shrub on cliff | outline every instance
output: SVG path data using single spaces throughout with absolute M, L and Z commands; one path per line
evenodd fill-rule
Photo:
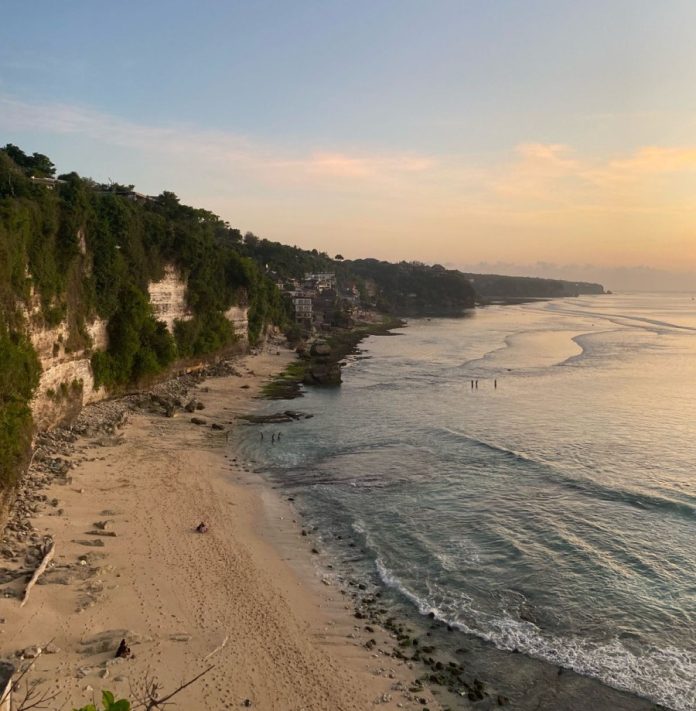
M 40 370 L 39 363 L 31 346 L 22 335 L 9 331 L 7 327 L 0 322 L 0 489 L 7 488 L 15 484 L 22 470 L 22 465 L 26 460 L 32 436 L 32 419 L 28 403 L 38 382 Z
M 92 358 L 92 365 L 96 384 L 110 386 L 127 384 L 160 372 L 176 358 L 176 349 L 174 340 L 163 322 L 155 320 L 150 305 L 141 291 L 134 286 L 123 288 L 119 295 L 118 306 L 108 323 L 109 348 L 107 352 L 96 352 Z

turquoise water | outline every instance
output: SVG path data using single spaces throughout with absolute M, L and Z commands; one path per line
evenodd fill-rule
M 696 708 L 696 325 L 696 302 L 688 295 L 612 295 L 480 309 L 466 319 L 413 320 L 394 337 L 369 338 L 344 370 L 344 386 L 335 390 L 313 390 L 291 405 L 316 416 L 282 428 L 282 441 L 274 446 L 251 427 L 244 436 L 245 452 L 299 499 L 328 542 L 332 534 L 353 535 L 364 552 L 361 570 L 389 588 L 414 610 L 436 617 L 500 650 L 515 650 L 680 710 Z

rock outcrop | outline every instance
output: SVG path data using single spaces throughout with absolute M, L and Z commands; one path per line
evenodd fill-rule
M 304 383 L 310 385 L 339 385 L 342 381 L 340 364 L 333 355 L 332 347 L 325 341 L 315 341 L 310 348 L 310 361 L 305 373 Z
M 174 321 L 179 320 L 183 321 L 190 320 L 193 316 L 186 302 L 186 281 L 174 266 L 167 265 L 164 276 L 161 280 L 149 284 L 148 291 L 154 314 L 157 319 L 165 322 L 169 331 L 173 333 Z
M 48 326 L 44 323 L 38 298 L 33 296 L 24 310 L 30 339 L 39 359 L 42 370 L 40 381 L 31 404 L 32 413 L 37 430 L 47 430 L 59 424 L 73 420 L 84 406 L 105 399 L 108 394 L 104 387 L 96 388 L 91 363 L 91 355 L 98 350 L 105 350 L 108 346 L 107 323 L 99 318 L 86 325 L 86 343 L 79 348 L 71 349 L 70 327 L 65 319 L 55 326 Z M 149 285 L 148 292 L 156 319 L 164 321 L 171 333 L 177 320 L 190 320 L 193 316 L 186 302 L 186 280 L 173 266 L 166 266 L 164 278 Z M 240 342 L 247 343 L 248 307 L 233 306 L 224 314 L 231 322 Z
M 107 348 L 106 322 L 98 319 L 86 325 L 86 336 L 78 348 L 72 343 L 69 324 L 64 320 L 54 326 L 47 326 L 42 317 L 38 298 L 33 294 L 24 310 L 27 323 L 29 338 L 36 352 L 42 371 L 38 387 L 30 404 L 35 424 L 39 430 L 48 429 L 76 415 L 84 405 L 103 399 L 106 394 L 103 388 L 95 388 L 90 359 L 93 351 Z

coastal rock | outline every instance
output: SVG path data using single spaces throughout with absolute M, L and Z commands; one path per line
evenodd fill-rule
M 286 411 L 262 415 L 249 414 L 239 416 L 238 419 L 242 419 L 254 424 L 275 423 L 285 423 L 313 417 L 313 415 L 290 410 L 284 410 Z
M 42 648 L 38 646 L 31 646 L 26 648 L 21 652 L 21 656 L 25 659 L 34 659 L 38 657 L 42 652 Z
M 310 385 L 337 385 L 342 382 L 340 365 L 337 363 L 314 363 L 307 369 L 303 383 Z
M 315 341 L 312 345 L 310 349 L 310 356 L 319 356 L 323 357 L 330 356 L 332 352 L 330 345 L 324 341 Z
M 190 420 L 193 424 L 198 425 L 203 425 L 207 424 L 207 422 L 204 418 L 194 417 Z

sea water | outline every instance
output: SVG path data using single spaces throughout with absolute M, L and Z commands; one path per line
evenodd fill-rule
M 461 319 L 414 319 L 391 337 L 370 337 L 343 370 L 344 384 L 336 389 L 307 389 L 303 400 L 270 404 L 269 410 L 295 408 L 315 416 L 289 425 L 263 425 L 263 442 L 256 427 L 243 428 L 243 450 L 279 485 L 292 492 L 326 541 L 358 540 L 358 549 L 335 550 L 344 563 L 384 585 L 413 612 L 430 613 L 493 650 L 514 650 L 681 711 L 696 708 L 696 301 L 687 294 L 651 295 L 632 294 L 583 297 L 520 305 L 484 307 Z

